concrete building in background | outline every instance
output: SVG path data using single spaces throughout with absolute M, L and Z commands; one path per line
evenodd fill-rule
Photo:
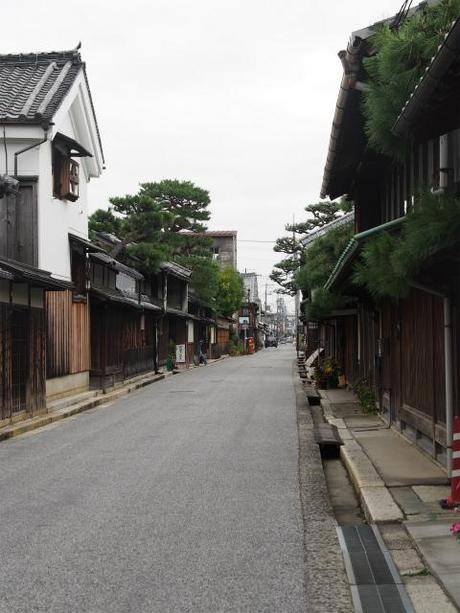
M 212 240 L 211 251 L 221 270 L 230 267 L 237 271 L 237 230 L 217 230 L 215 231 L 206 231 L 198 233 L 185 231 L 183 233 L 192 236 L 199 236 L 208 238 Z
M 230 267 L 237 271 L 237 231 L 233 230 L 227 231 L 208 231 L 203 234 L 206 236 L 213 239 L 213 243 L 212 248 L 213 256 L 218 263 L 221 269 Z

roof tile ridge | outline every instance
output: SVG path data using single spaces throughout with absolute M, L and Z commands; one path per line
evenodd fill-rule
M 39 64 L 53 62 L 53 61 L 63 63 L 69 62 L 81 64 L 82 62 L 81 55 L 77 49 L 70 49 L 72 50 L 41 52 L 19 53 L 4 54 L 0 54 L 0 64 L 4 64 L 8 65 L 15 64 L 25 65 L 30 64 Z

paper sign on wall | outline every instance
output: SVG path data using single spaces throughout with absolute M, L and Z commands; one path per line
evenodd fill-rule
M 185 363 L 186 359 L 185 344 L 180 344 L 176 345 L 176 363 Z

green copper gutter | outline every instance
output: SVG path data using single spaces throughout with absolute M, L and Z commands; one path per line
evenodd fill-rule
M 390 230 L 401 225 L 406 217 L 404 216 L 374 227 L 357 234 L 352 238 L 339 258 L 339 259 L 330 276 L 324 285 L 324 289 L 328 290 L 331 288 L 339 274 L 344 267 L 353 257 L 359 248 L 361 241 L 381 232 L 384 231 Z

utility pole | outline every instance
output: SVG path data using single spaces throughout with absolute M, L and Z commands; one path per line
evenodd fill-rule
M 244 334 L 244 346 L 245 352 L 247 349 L 247 337 L 248 339 L 247 332 L 248 328 L 250 319 L 250 288 L 248 288 L 247 291 L 247 295 L 248 319 L 248 323 L 245 323 Z
M 296 345 L 296 349 L 297 359 L 299 356 L 299 351 L 300 347 L 299 346 L 300 342 L 299 331 L 300 304 L 300 289 L 296 289 L 295 302 L 295 321 Z M 293 215 L 293 246 L 295 250 L 297 239 L 296 241 L 295 223 L 295 215 Z M 295 253 L 295 258 L 299 257 L 300 259 L 300 254 Z

